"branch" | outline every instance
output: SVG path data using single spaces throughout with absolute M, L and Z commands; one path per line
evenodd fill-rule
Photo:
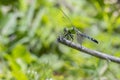
M 75 49 L 86 53 L 93 56 L 103 59 L 114 62 L 119 63 L 120 63 L 120 58 L 109 55 L 105 53 L 100 52 L 86 48 L 87 47 L 82 46 L 79 44 L 80 45 L 76 44 L 75 43 L 65 39 L 66 38 L 60 37 L 58 37 L 57 41 L 58 39 L 58 43 L 59 42 L 70 47 Z

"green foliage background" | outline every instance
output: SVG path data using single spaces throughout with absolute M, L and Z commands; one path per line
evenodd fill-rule
M 66 18 L 62 12 L 56 7 L 54 5 L 61 0 L 53 0 L 0 0 L 0 79 L 3 80 L 120 80 L 120 68 L 119 64 L 114 63 L 105 61 L 106 60 L 99 59 L 93 56 L 88 55 L 70 48 L 57 42 L 57 37 L 63 32 L 63 28 L 68 27 L 72 27 L 70 22 Z M 68 15 L 75 26 L 81 31 L 86 33 L 95 38 L 99 41 L 98 45 L 88 41 L 84 41 L 82 45 L 86 47 L 112 55 L 120 58 L 120 10 L 119 1 L 115 0 L 66 0 L 61 6 L 62 10 Z M 71 8 L 65 6 L 66 4 L 71 6 Z

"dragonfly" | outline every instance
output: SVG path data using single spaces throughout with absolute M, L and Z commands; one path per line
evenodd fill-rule
M 77 28 L 73 27 L 71 28 L 67 29 L 69 28 L 64 28 L 64 31 L 63 38 L 70 39 L 73 41 L 74 39 L 74 33 L 76 35 L 77 41 L 77 43 L 78 41 L 81 45 L 82 43 L 83 38 L 86 38 L 98 44 L 98 41 L 95 39 L 79 31 Z
M 65 38 L 73 41 L 74 39 L 74 35 L 76 35 L 77 41 L 78 43 L 82 44 L 83 37 L 84 38 L 86 38 L 92 41 L 93 41 L 93 42 L 98 44 L 98 41 L 95 39 L 81 32 L 80 31 L 80 30 L 76 28 L 73 24 L 71 20 L 66 14 L 60 7 L 61 6 L 57 4 L 57 7 L 64 15 L 69 21 L 71 24 L 72 28 L 64 28 L 63 38 Z

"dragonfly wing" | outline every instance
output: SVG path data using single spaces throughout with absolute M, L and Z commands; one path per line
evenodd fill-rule
M 85 37 L 80 34 L 82 34 L 77 28 L 73 27 L 75 31 L 76 35 L 76 39 L 78 43 L 82 44 L 84 38 Z
M 83 37 L 88 39 L 98 44 L 98 41 L 95 39 L 91 37 L 89 37 L 89 36 L 82 33 L 77 29 L 75 27 L 74 29 L 76 32 L 77 37 L 77 41 L 81 44 L 83 39 Z
M 77 34 L 79 35 L 92 41 L 98 44 L 98 41 L 95 39 L 91 37 L 90 37 L 87 35 L 81 33 Z
M 82 44 L 83 40 L 83 36 L 82 36 L 78 33 L 76 31 L 76 39 L 78 43 Z

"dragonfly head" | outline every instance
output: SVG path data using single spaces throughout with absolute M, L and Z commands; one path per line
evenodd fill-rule
M 64 32 L 68 32 L 69 30 L 66 28 L 64 28 Z
M 53 6 L 59 8 L 61 6 L 59 5 L 61 4 L 57 3 Z
M 75 30 L 74 27 L 70 28 L 69 31 L 73 34 L 75 34 Z
M 68 29 L 64 28 L 64 32 L 68 31 L 66 30 Z
M 75 32 L 74 27 L 70 28 L 64 28 L 64 32 L 70 34 L 75 34 Z

